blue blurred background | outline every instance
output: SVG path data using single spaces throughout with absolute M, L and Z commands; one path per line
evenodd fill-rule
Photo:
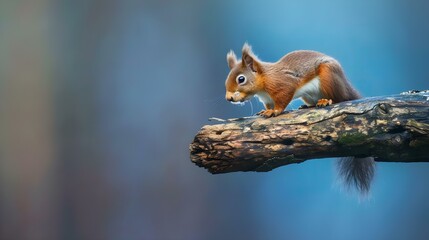
M 356 195 L 342 191 L 338 185 L 332 159 L 286 166 L 267 173 L 236 173 L 212 175 L 190 163 L 188 146 L 196 133 L 209 117 L 229 118 L 249 115 L 260 110 L 263 106 L 253 99 L 253 111 L 249 104 L 242 107 L 231 105 L 224 100 L 224 81 L 228 72 L 225 55 L 231 49 L 239 52 L 243 43 L 248 41 L 262 60 L 275 61 L 288 52 L 299 49 L 312 49 L 329 54 L 341 62 L 349 79 L 364 96 L 389 95 L 412 89 L 429 89 L 428 2 L 415 0 L 303 1 L 299 0 L 250 2 L 245 0 L 211 1 L 184 0 L 180 1 L 33 0 L 15 1 L 2 0 L 0 4 L 0 239 L 294 239 L 429 239 L 429 163 L 379 163 L 370 200 L 360 201 Z M 301 102 L 295 101 L 290 108 L 298 107 Z

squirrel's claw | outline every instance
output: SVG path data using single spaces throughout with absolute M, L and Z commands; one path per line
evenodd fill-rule
M 266 109 L 268 110 L 263 110 L 258 113 L 257 114 L 257 115 L 262 116 L 266 118 L 274 117 L 280 115 L 281 112 L 271 109 Z
M 332 99 L 319 99 L 316 105 L 316 107 L 318 107 L 319 108 L 328 106 L 332 104 Z

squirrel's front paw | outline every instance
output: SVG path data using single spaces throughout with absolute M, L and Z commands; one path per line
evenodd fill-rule
M 263 110 L 256 114 L 262 116 L 266 118 L 275 117 L 273 116 L 277 116 L 282 112 L 280 112 L 276 110 L 270 109 L 266 109 L 268 110 Z
M 316 107 L 324 107 L 328 106 L 332 104 L 332 99 L 319 99 L 316 105 Z

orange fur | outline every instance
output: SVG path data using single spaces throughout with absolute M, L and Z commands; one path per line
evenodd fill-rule
M 302 88 L 297 96 L 302 98 L 305 103 L 311 106 L 315 106 L 318 99 L 314 98 L 330 99 L 335 103 L 359 98 L 359 95 L 353 88 L 347 80 L 339 63 L 334 59 L 324 54 L 312 51 L 298 51 L 292 52 L 286 55 L 277 62 L 273 63 L 262 62 L 254 55 L 249 45 L 245 44 L 242 51 L 242 61 L 236 61 L 234 52 L 229 52 L 227 56 L 228 64 L 231 70 L 225 83 L 226 89 L 226 98 L 230 101 L 245 101 L 254 95 L 262 96 L 266 110 L 262 111 L 261 115 L 268 117 L 279 115 L 287 106 L 291 102 L 298 90 Z M 241 84 L 237 84 L 237 77 L 241 75 L 245 76 L 248 82 Z M 318 76 L 319 82 L 306 88 L 304 86 Z
M 360 97 L 356 90 L 354 90 L 347 80 L 343 72 L 341 67 L 338 63 L 334 62 L 335 63 L 324 63 L 319 65 L 318 70 L 318 75 L 320 79 L 320 86 L 322 93 L 323 97 L 327 99 L 332 99 L 333 103 L 336 103 L 344 101 L 356 99 L 360 98 Z
M 320 66 L 319 64 L 318 74 L 320 81 L 320 86 L 323 97 L 327 99 L 332 99 L 333 102 L 336 102 L 340 99 L 335 99 L 334 96 L 334 92 L 335 90 L 340 91 L 344 91 L 341 89 L 335 89 L 335 83 L 332 76 L 330 68 L 325 64 L 321 64 Z

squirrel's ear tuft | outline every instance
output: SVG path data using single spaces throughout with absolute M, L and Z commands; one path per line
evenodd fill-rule
M 254 72 L 260 72 L 261 68 L 260 67 L 260 61 L 254 54 L 250 45 L 246 42 L 243 46 L 242 53 L 242 63 L 244 67 L 248 67 L 249 68 Z
M 227 54 L 227 62 L 230 69 L 232 69 L 237 63 L 237 58 L 235 54 L 231 49 Z

